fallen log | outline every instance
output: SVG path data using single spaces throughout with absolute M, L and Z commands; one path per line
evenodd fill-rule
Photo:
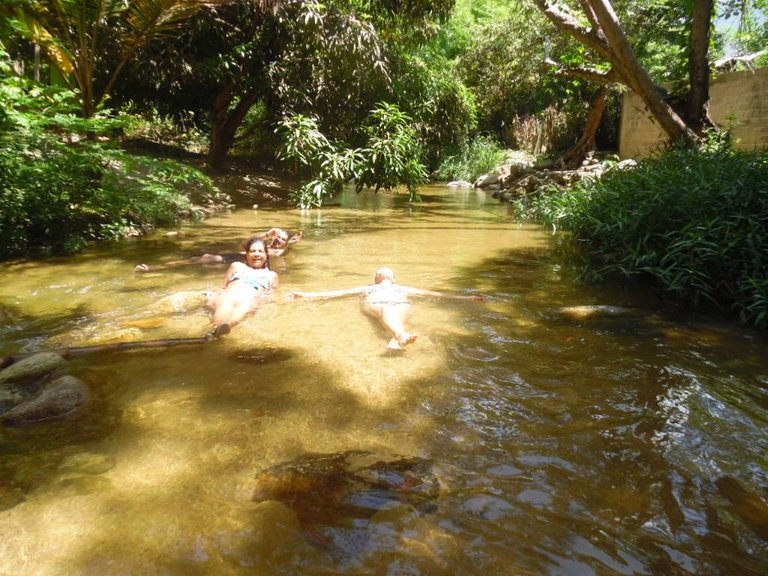
M 51 350 L 65 358 L 70 358 L 93 353 L 139 349 L 163 348 L 187 345 L 204 344 L 213 341 L 212 336 L 204 336 L 202 337 L 174 338 L 124 342 L 86 346 L 62 348 Z M 37 351 L 18 354 L 0 358 L 0 369 L 7 367 L 24 358 L 40 353 L 42 351 L 38 350 Z

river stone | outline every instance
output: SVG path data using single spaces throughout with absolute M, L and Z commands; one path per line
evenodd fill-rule
M 21 360 L 0 371 L 0 384 L 8 382 L 14 382 L 31 381 L 46 375 L 54 371 L 64 365 L 66 361 L 60 354 L 53 352 L 42 352 L 28 357 Z
M 157 313 L 174 313 L 190 311 L 204 306 L 207 300 L 208 294 L 206 291 L 181 291 L 162 298 L 151 306 L 151 311 Z
M 23 396 L 16 390 L 5 385 L 0 385 L 0 414 L 15 406 L 23 401 Z
M 571 306 L 554 309 L 551 314 L 558 317 L 579 321 L 584 320 L 614 318 L 630 318 L 642 316 L 645 313 L 641 310 L 608 305 L 581 305 L 579 306 Z
M 113 468 L 115 464 L 115 460 L 111 456 L 95 453 L 84 452 L 68 457 L 59 467 L 59 472 L 66 474 L 77 474 L 98 475 L 106 472 Z
M 253 501 L 277 500 L 284 503 L 295 511 L 301 524 L 305 526 L 336 526 L 353 524 L 356 519 L 368 519 L 377 512 L 398 503 L 404 503 L 422 512 L 428 512 L 435 509 L 435 499 L 439 496 L 440 485 L 430 461 L 416 457 L 410 458 L 395 456 L 385 458 L 362 450 L 330 454 L 305 454 L 292 461 L 274 466 L 257 475 L 257 485 L 253 495 Z
M 34 424 L 63 419 L 75 415 L 81 407 L 87 403 L 91 397 L 89 388 L 77 378 L 67 375 L 56 379 L 46 385 L 37 396 L 14 407 L 0 416 L 0 422 L 13 425 Z

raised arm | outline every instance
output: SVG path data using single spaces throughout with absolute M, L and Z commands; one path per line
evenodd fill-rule
M 288 294 L 289 297 L 297 298 L 316 299 L 329 299 L 364 293 L 368 286 L 361 286 L 354 288 L 330 291 L 311 292 L 293 291 Z

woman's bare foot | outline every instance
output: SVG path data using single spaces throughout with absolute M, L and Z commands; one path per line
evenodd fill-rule
M 231 329 L 230 324 L 226 323 L 221 323 L 214 329 L 213 334 L 216 338 L 223 336 L 230 333 Z

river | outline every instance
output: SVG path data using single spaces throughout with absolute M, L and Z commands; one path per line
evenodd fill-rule
M 428 186 L 417 204 L 402 195 L 345 192 L 337 204 L 306 213 L 281 207 L 246 208 L 139 239 L 95 247 L 71 257 L 5 263 L 0 272 L 0 355 L 103 343 L 201 336 L 211 328 L 207 311 L 194 299 L 203 291 L 221 286 L 225 265 L 187 265 L 136 273 L 137 263 L 160 265 L 206 252 L 233 252 L 247 235 L 276 225 L 305 233 L 292 252 L 272 262 L 282 285 L 272 300 L 218 341 L 160 349 L 102 352 L 71 358 L 67 370 L 89 385 L 93 400 L 75 420 L 30 426 L 0 426 L 0 575 L 222 574 L 547 575 L 658 574 L 761 575 L 768 572 L 768 344 L 764 337 L 724 321 L 673 315 L 642 289 L 578 285 L 554 254 L 555 235 L 537 226 L 516 222 L 507 208 L 481 191 Z M 369 284 L 378 265 L 391 266 L 402 284 L 466 295 L 484 294 L 484 301 L 415 298 L 411 325 L 419 338 L 402 353 L 386 353 L 386 335 L 361 312 L 355 297 L 324 301 L 288 300 L 289 290 L 329 290 Z M 627 317 L 581 320 L 561 316 L 561 307 L 608 304 L 641 311 Z M 365 484 L 366 473 L 394 479 L 390 490 Z M 296 484 L 268 497 L 263 490 L 268 482 Z M 334 463 L 326 474 L 320 454 Z

